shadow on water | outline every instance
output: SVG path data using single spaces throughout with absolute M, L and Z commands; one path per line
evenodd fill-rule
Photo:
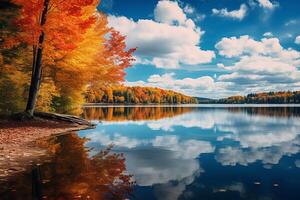
M 75 132 L 65 135 L 54 138 L 36 141 L 36 145 L 41 148 L 46 148 L 51 158 L 40 164 L 35 164 L 30 171 L 16 175 L 1 183 L 0 194 L 0 200 L 34 199 L 38 200 L 43 199 L 64 199 L 68 200 L 75 199 L 124 199 L 130 196 L 134 183 L 131 175 L 126 173 L 125 159 L 122 154 L 111 153 L 111 145 L 90 158 L 88 149 L 83 146 L 87 140 L 79 137 Z

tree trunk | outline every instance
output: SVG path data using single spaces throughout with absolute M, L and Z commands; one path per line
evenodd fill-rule
M 28 99 L 26 108 L 26 112 L 31 116 L 33 116 L 34 111 L 38 93 L 41 80 L 42 68 L 42 66 L 43 44 L 45 39 L 45 34 L 43 29 L 40 34 L 38 44 L 37 46 L 38 50 L 32 53 L 37 54 L 34 56 L 35 60 L 33 60 L 33 67 L 31 81 Z M 44 24 L 45 26 L 47 16 L 49 1 L 51 0 L 44 0 L 44 7 L 43 9 L 40 24 L 42 28 Z

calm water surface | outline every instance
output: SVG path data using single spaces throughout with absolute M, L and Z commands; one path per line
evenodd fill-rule
M 90 139 L 85 145 L 94 149 L 89 154 L 95 154 L 109 144 L 114 144 L 113 150 L 118 153 L 124 153 L 128 172 L 133 175 L 136 182 L 133 193 L 134 199 L 158 199 L 162 200 L 191 199 L 272 199 L 300 200 L 300 107 L 289 107 L 267 108 L 263 107 L 225 108 L 173 107 L 125 107 L 109 108 L 101 107 L 99 108 L 85 108 L 84 118 L 100 122 L 95 130 L 81 131 L 79 135 Z
M 89 107 L 84 109 L 83 117 L 97 123 L 96 129 L 73 133 L 44 141 L 37 141 L 38 145 L 48 149 L 53 154 L 50 160 L 42 164 L 29 173 L 17 176 L 13 181 L 6 185 L 12 189 L 2 194 L 3 199 L 24 199 L 32 194 L 32 186 L 36 198 L 53 199 L 128 199 L 155 200 L 197 199 L 230 200 L 246 199 L 277 200 L 300 200 L 300 108 L 296 106 L 290 107 L 204 107 L 174 107 L 170 106 L 166 107 L 120 107 Z M 36 175 L 42 178 L 36 180 Z

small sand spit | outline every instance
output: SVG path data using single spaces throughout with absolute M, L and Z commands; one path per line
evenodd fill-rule
M 26 168 L 32 164 L 37 162 L 46 155 L 46 151 L 42 149 L 32 146 L 31 143 L 39 139 L 57 135 L 74 131 L 92 128 L 91 124 L 82 124 L 63 121 L 56 119 L 48 119 L 38 118 L 34 120 L 24 121 L 4 120 L 0 120 L 0 181 L 9 177 L 15 174 L 26 170 Z M 82 119 L 77 118 L 78 121 Z

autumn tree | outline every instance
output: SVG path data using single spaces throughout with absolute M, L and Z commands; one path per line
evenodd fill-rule
M 98 69 L 105 69 L 97 73 L 93 73 L 93 79 L 90 81 L 87 94 L 98 94 L 96 98 L 99 99 L 98 97 L 101 96 L 109 102 L 113 103 L 113 96 L 112 92 L 110 88 L 120 84 L 120 82 L 124 81 L 125 72 L 124 70 L 130 66 L 134 60 L 133 55 L 137 48 L 131 48 L 127 50 L 125 41 L 126 37 L 122 35 L 117 31 L 112 28 L 110 28 L 107 33 L 108 33 L 108 40 L 104 41 L 104 46 L 101 52 L 100 49 L 97 54 L 97 59 L 90 65 Z M 101 90 L 105 87 L 105 92 Z M 99 91 L 101 94 L 100 96 Z
M 133 60 L 132 54 L 135 49 L 126 49 L 125 41 L 125 37 L 121 35 L 113 29 L 107 26 L 108 23 L 105 15 L 101 13 L 97 13 L 96 21 L 87 31 L 84 36 L 84 38 L 78 45 L 76 49 L 69 53 L 62 59 L 56 61 L 54 65 L 47 65 L 45 75 L 50 77 L 54 80 L 57 87 L 61 90 L 60 97 L 55 98 L 54 103 L 55 107 L 59 108 L 60 107 L 66 110 L 66 106 L 61 105 L 68 105 L 68 110 L 73 109 L 77 105 L 83 103 L 85 99 L 83 98 L 82 94 L 89 93 L 89 98 L 103 98 L 105 96 L 109 101 L 113 101 L 112 93 L 108 92 L 105 93 L 97 89 L 102 86 L 107 86 L 116 85 L 123 81 L 125 76 L 124 69 L 130 66 Z M 76 79 L 77 75 L 81 79 Z
M 4 27 L 6 34 L 2 34 L 0 45 L 14 53 L 10 59 L 16 61 L 4 69 L 14 72 L 21 71 L 20 75 L 24 76 L 21 83 L 25 86 L 16 86 L 16 82 L 12 82 L 12 92 L 18 88 L 26 88 L 20 92 L 24 100 L 16 100 L 20 102 L 27 100 L 26 112 L 33 116 L 34 109 L 45 111 L 49 111 L 68 112 L 84 102 L 83 94 L 89 89 L 89 91 L 103 85 L 108 86 L 117 84 L 124 79 L 125 74 L 124 69 L 130 66 L 133 60 L 132 54 L 135 49 L 126 49 L 125 37 L 113 29 L 108 27 L 107 17 L 102 13 L 96 11 L 98 0 L 72 0 L 67 2 L 58 0 L 6 0 L 14 5 L 19 12 L 11 12 L 14 17 L 7 16 L 9 26 Z M 99 98 L 100 93 L 94 90 L 96 98 Z M 0 57 L 0 64 L 4 60 L 2 54 Z M 29 92 L 28 98 L 23 96 Z M 9 103 L 10 95 L 6 95 Z M 16 51 L 19 47 L 21 51 Z
M 14 4 L 9 0 L 2 0 L 0 3 L 0 65 L 0 113 L 3 114 L 17 111 L 24 108 L 25 100 L 24 94 L 27 90 L 27 86 L 23 83 L 29 82 L 30 72 L 30 68 L 26 64 L 29 60 L 27 56 L 24 56 L 24 52 L 27 48 L 26 46 L 22 45 L 14 47 L 14 42 L 13 38 L 19 34 L 19 29 L 15 26 L 13 22 L 18 16 L 20 10 L 18 6 Z
M 32 47 L 32 71 L 31 80 L 27 104 L 26 108 L 26 112 L 32 116 L 33 114 L 39 89 L 41 83 L 43 66 L 46 61 L 49 62 L 64 56 L 68 52 L 74 50 L 79 42 L 82 41 L 85 32 L 96 21 L 94 14 L 98 1 L 96 0 L 73 0 L 69 1 L 53 0 L 12 0 L 12 2 L 21 7 L 20 14 L 15 23 L 21 30 L 21 34 L 14 38 L 15 44 L 25 44 Z M 54 56 L 46 53 L 46 52 L 50 53 L 53 50 L 61 53 Z

